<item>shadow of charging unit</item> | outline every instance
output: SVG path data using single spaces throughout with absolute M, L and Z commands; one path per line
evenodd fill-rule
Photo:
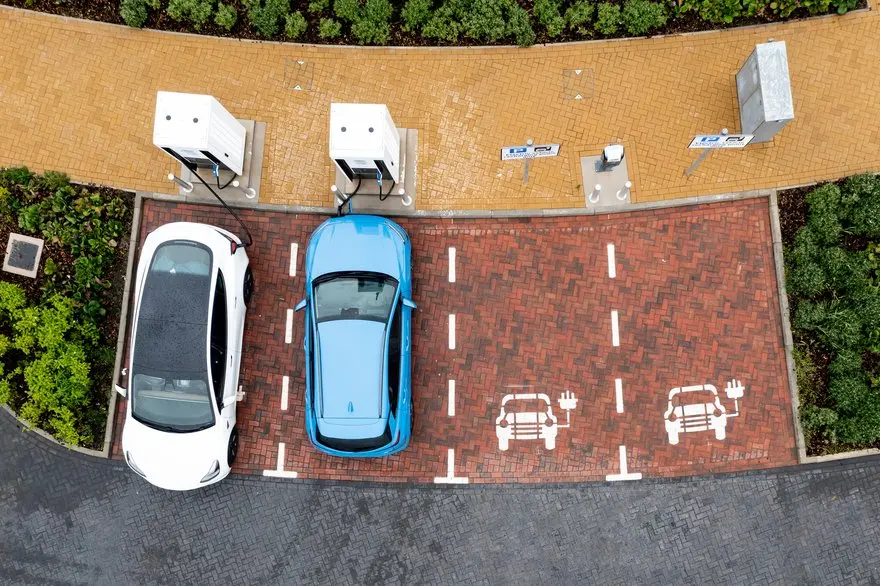
M 418 130 L 396 127 L 385 104 L 365 104 L 331 103 L 329 153 L 335 165 L 335 182 L 331 189 L 335 206 L 349 212 L 394 215 L 412 214 L 416 210 L 415 194 Z
M 214 200 L 214 196 L 193 175 L 194 168 L 204 180 L 223 193 L 224 198 L 230 201 L 258 201 L 266 124 L 250 120 L 237 120 L 211 95 L 158 91 L 157 95 L 153 134 L 153 143 L 182 164 L 178 177 L 172 173 L 168 178 L 177 183 L 187 200 Z

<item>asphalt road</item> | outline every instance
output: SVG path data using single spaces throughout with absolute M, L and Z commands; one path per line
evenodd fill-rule
M 530 486 L 459 486 L 345 484 L 235 476 L 203 491 L 179 494 L 151 488 L 118 462 L 93 459 L 57 448 L 33 433 L 20 432 L 13 418 L 0 411 L 0 583 L 5 584 L 342 584 L 647 584 L 880 584 L 880 457 L 843 463 L 687 479 L 642 480 L 637 482 Z

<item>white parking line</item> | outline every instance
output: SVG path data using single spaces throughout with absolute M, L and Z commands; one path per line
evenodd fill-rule
M 612 332 L 612 343 L 614 347 L 619 347 L 620 343 L 619 336 L 618 311 L 615 310 L 611 312 Z
M 609 278 L 616 278 L 615 249 L 615 245 L 608 243 L 607 246 L 608 264 L 608 268 Z
M 455 380 L 448 380 L 448 416 L 451 417 L 455 416 Z
M 292 330 L 294 310 L 292 309 L 287 309 L 286 319 L 285 336 L 285 343 L 289 345 L 292 341 Z
M 619 448 L 620 470 L 620 474 L 614 474 L 606 475 L 606 481 L 640 480 L 642 477 L 642 473 L 628 473 L 628 469 L 626 459 L 626 449 L 624 445 L 620 445 Z
M 298 243 L 291 243 L 290 249 L 290 253 L 289 276 L 296 276 L 297 261 L 298 249 Z
M 456 269 L 455 265 L 456 257 L 456 249 L 453 247 L 449 247 L 448 251 L 449 257 L 449 275 L 448 279 L 450 283 L 456 283 Z
M 285 443 L 281 442 L 278 446 L 278 458 L 276 468 L 275 470 L 263 470 L 263 475 L 265 476 L 281 478 L 297 478 L 297 473 L 294 471 L 284 471 L 285 451 Z
M 285 411 L 288 409 L 289 389 L 289 376 L 283 376 L 282 381 L 281 407 L 281 410 Z
M 455 314 L 449 314 L 449 341 L 448 343 L 449 349 L 454 350 L 456 346 L 456 342 L 455 325 L 456 327 L 455 318 Z
M 441 484 L 468 484 L 469 480 L 467 477 L 456 477 L 454 474 L 454 449 L 449 448 L 447 455 L 448 459 L 447 466 L 447 476 L 443 477 L 434 477 L 434 483 Z
M 623 413 L 624 411 L 623 396 L 622 379 L 616 377 L 615 382 L 616 408 L 617 413 Z

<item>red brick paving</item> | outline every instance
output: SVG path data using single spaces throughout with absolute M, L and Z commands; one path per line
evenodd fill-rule
M 237 413 L 243 441 L 236 471 L 255 473 L 275 469 L 279 441 L 286 444 L 285 470 L 297 471 L 299 477 L 424 482 L 447 474 L 447 448 L 455 448 L 455 474 L 476 483 L 599 480 L 619 472 L 618 447 L 625 444 L 629 471 L 649 476 L 677 476 L 795 464 L 797 460 L 786 375 L 766 199 L 594 217 L 491 220 L 399 220 L 413 240 L 414 299 L 419 306 L 413 321 L 414 430 L 412 442 L 406 452 L 380 460 L 349 460 L 322 455 L 310 447 L 303 428 L 302 314 L 295 314 L 293 344 L 284 344 L 285 313 L 303 296 L 303 260 L 307 238 L 323 217 L 241 211 L 256 240 L 249 252 L 257 284 L 256 299 L 247 316 L 241 381 L 247 394 Z M 560 424 L 566 420 L 556 401 L 564 389 L 578 397 L 569 429 L 559 429 L 556 449 L 548 452 L 541 441 L 511 441 L 509 451 L 499 452 L 494 424 L 507 385 L 532 385 L 551 396 Z M 728 420 L 726 440 L 715 440 L 713 432 L 683 433 L 678 446 L 668 445 L 663 419 L 669 388 L 710 382 L 722 393 L 727 380 L 736 377 L 746 386 L 739 417 Z M 221 209 L 144 200 L 143 234 L 165 222 L 185 219 L 214 223 L 237 232 L 235 223 Z M 447 282 L 447 247 L 457 248 L 457 283 Z M 300 243 L 297 277 L 288 276 L 290 242 Z M 608 278 L 606 244 L 616 245 L 617 278 Z M 290 376 L 290 410 L 280 411 L 281 379 Z M 448 350 L 448 313 L 457 314 L 456 350 Z M 624 414 L 615 413 L 614 378 L 623 380 Z M 456 380 L 456 415 L 447 416 L 448 379 Z M 611 310 L 619 311 L 620 347 L 612 347 Z M 732 411 L 733 403 L 722 396 L 722 402 Z

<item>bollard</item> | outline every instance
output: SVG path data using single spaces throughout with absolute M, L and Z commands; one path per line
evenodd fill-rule
M 632 185 L 630 181 L 627 181 L 622 189 L 618 190 L 616 194 L 617 199 L 621 201 L 625 201 L 629 197 L 630 189 Z
M 404 206 L 409 207 L 413 202 L 412 198 L 406 194 L 404 188 L 400 188 L 398 191 L 398 195 L 399 195 Z
M 590 194 L 588 198 L 589 202 L 594 204 L 598 203 L 601 190 L 601 184 L 595 184 L 593 190 Z

